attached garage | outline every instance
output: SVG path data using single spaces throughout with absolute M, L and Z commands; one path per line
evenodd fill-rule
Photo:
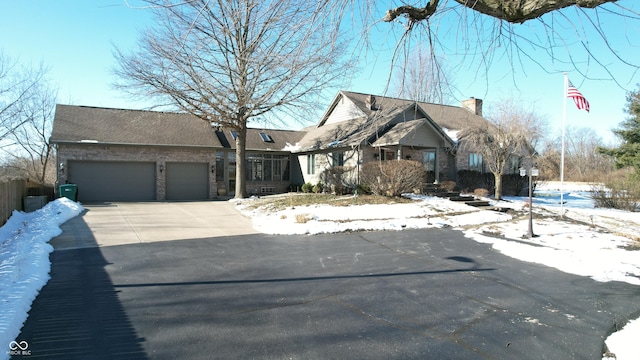
M 74 183 L 78 185 L 78 197 L 80 201 L 196 201 L 213 199 L 220 195 L 232 193 L 235 179 L 235 133 L 189 114 L 136 110 L 114 109 L 57 104 L 51 139 L 57 151 L 56 167 L 58 184 Z M 255 155 L 256 171 L 248 183 L 250 193 L 283 192 L 290 186 L 289 152 L 283 149 L 297 143 L 304 133 L 296 131 L 247 129 L 247 152 Z
M 166 200 L 204 200 L 209 198 L 209 180 L 208 163 L 202 163 L 166 162 Z
M 155 162 L 121 162 L 99 161 L 68 161 L 67 182 L 78 185 L 78 200 L 82 202 L 107 201 L 149 201 L 156 200 L 155 175 Z

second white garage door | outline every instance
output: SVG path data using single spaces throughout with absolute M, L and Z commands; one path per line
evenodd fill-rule
M 207 163 L 166 163 L 166 200 L 205 200 L 209 198 L 209 176 L 208 169 L 209 167 Z

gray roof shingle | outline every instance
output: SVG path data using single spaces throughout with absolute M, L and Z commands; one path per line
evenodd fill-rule
M 131 110 L 65 105 L 57 104 L 51 139 L 52 143 L 92 143 L 158 146 L 179 146 L 224 148 L 235 149 L 235 142 L 228 130 L 218 131 L 207 122 L 189 114 L 138 110 Z M 248 129 L 247 136 L 247 150 L 263 150 L 278 151 L 284 148 L 289 144 L 293 145 L 301 139 L 305 132 L 298 131 L 253 129 Z M 261 136 L 261 132 L 268 134 L 272 141 L 264 141 Z
M 222 147 L 209 123 L 187 114 L 136 110 L 131 110 L 63 105 L 58 104 L 56 109 L 51 140 L 53 142 L 92 142 L 112 144 L 154 145 L 169 146 L 185 146 Z

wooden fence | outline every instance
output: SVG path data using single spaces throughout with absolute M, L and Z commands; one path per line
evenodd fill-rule
M 10 181 L 0 183 L 0 226 L 4 224 L 11 215 L 14 210 L 23 210 L 23 199 L 27 192 L 27 180 L 12 180 Z

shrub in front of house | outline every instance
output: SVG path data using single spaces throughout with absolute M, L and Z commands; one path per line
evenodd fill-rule
M 464 193 L 473 193 L 478 188 L 488 189 L 492 194 L 495 189 L 495 179 L 493 173 L 481 173 L 477 171 L 463 170 L 458 171 L 458 180 L 457 184 L 460 191 Z M 528 177 L 523 177 L 518 174 L 506 174 L 502 176 L 502 196 L 528 196 Z
M 384 161 L 367 163 L 362 167 L 360 179 L 361 185 L 368 187 L 374 195 L 395 196 L 399 196 L 404 193 L 412 193 L 422 188 L 426 178 L 426 171 L 423 165 L 419 162 L 411 160 L 395 160 L 391 161 Z
M 488 197 L 490 193 L 489 190 L 488 190 L 484 188 L 476 188 L 473 193 L 474 196 L 478 198 L 484 198 Z
M 528 196 L 528 182 L 529 180 L 527 176 L 521 176 L 518 174 L 508 174 L 502 176 L 502 194 L 508 196 Z M 534 179 L 533 190 L 536 186 L 536 179 Z
M 457 185 L 455 181 L 447 180 L 440 182 L 440 188 L 449 192 L 453 192 L 456 188 Z
M 334 166 L 324 170 L 321 176 L 321 178 L 325 186 L 325 191 L 331 192 L 333 194 L 338 195 L 342 195 L 351 192 L 357 186 L 351 182 L 352 175 L 350 176 L 353 167 L 338 166 Z
M 472 193 L 474 189 L 479 188 L 494 189 L 495 183 L 493 175 L 490 173 L 482 173 L 478 171 L 466 170 L 460 170 L 457 174 L 457 185 L 459 190 L 464 193 Z
M 301 189 L 303 193 L 311 193 L 313 189 L 314 185 L 313 185 L 310 183 L 306 183 L 302 185 Z

